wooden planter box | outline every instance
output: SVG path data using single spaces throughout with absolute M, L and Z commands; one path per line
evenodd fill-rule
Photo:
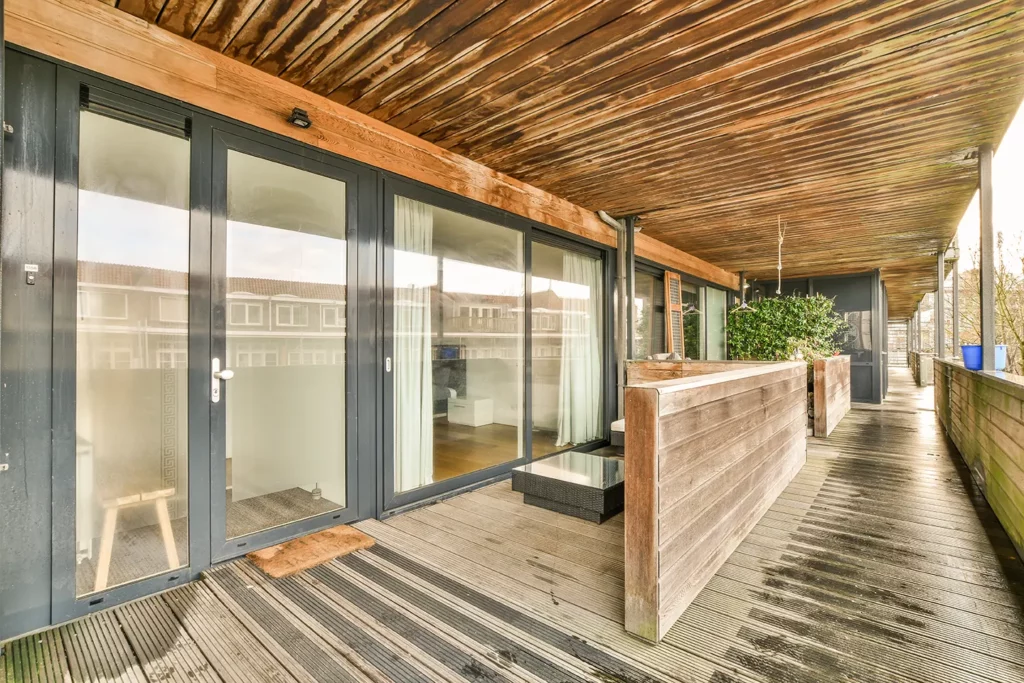
M 803 362 L 727 364 L 725 370 L 626 386 L 625 504 L 625 625 L 628 632 L 658 642 L 794 477 L 805 462 L 807 437 L 807 365 Z M 685 371 L 710 368 L 683 363 Z
M 813 370 L 813 436 L 818 437 L 827 437 L 839 423 L 851 408 L 851 365 L 849 356 L 842 355 L 826 359 L 815 360 Z

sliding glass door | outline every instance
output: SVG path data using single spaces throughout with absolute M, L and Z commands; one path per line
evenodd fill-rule
M 602 253 L 554 241 L 530 239 L 535 230 L 524 220 L 403 181 L 389 180 L 385 197 L 384 360 L 385 421 L 384 430 L 384 509 L 393 508 L 497 475 L 524 461 L 605 438 L 605 338 L 604 259 Z
M 604 335 L 605 315 L 603 262 L 598 254 L 585 253 L 570 247 L 534 241 L 532 245 L 532 454 L 535 458 L 606 437 L 604 406 Z
M 388 217 L 387 288 L 389 303 L 385 313 L 389 352 L 385 365 L 385 380 L 390 390 L 390 427 L 386 427 L 385 441 L 390 447 L 385 477 L 390 499 L 417 497 L 484 470 L 522 459 L 524 451 L 525 381 L 525 245 L 522 231 L 503 225 L 502 215 L 486 210 L 464 213 L 444 195 L 401 185 L 385 198 Z

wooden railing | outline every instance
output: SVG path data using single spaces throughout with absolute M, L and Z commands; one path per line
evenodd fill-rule
M 769 364 L 727 364 L 728 370 L 630 386 L 625 389 L 626 437 L 625 583 L 627 631 L 647 639 L 658 642 L 801 468 L 806 458 L 807 405 L 807 367 L 803 361 Z
M 977 372 L 967 370 L 959 363 L 944 359 L 934 359 L 935 413 L 970 470 L 972 476 L 1015 546 L 1018 554 L 1024 558 L 1024 378 L 1001 372 Z
M 839 423 L 851 408 L 851 367 L 850 356 L 843 355 L 825 359 L 814 360 L 813 371 L 814 416 L 813 425 L 814 437 L 827 437 Z

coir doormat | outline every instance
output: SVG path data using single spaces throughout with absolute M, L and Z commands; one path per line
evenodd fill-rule
M 251 562 L 272 578 L 282 578 L 327 562 L 335 558 L 361 549 L 365 549 L 374 545 L 374 539 L 354 528 L 346 525 L 342 525 L 250 553 L 246 556 Z

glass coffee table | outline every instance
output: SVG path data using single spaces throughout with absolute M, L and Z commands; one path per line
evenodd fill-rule
M 512 490 L 524 493 L 524 503 L 598 523 L 602 523 L 622 511 L 624 506 L 624 460 L 619 457 L 590 453 L 568 451 L 515 468 L 512 472 Z

